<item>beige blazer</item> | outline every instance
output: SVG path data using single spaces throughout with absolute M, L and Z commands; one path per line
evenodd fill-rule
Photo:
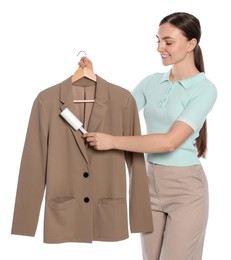
M 45 192 L 44 237 L 44 243 L 80 242 L 105 241 L 117 241 L 128 238 L 128 212 L 129 214 L 131 232 L 149 232 L 153 231 L 149 194 L 143 154 L 115 150 L 103 151 L 96 151 L 93 147 L 88 147 L 81 135 L 81 131 L 76 131 L 59 115 L 63 109 L 68 108 L 75 114 L 73 99 L 71 77 L 61 83 L 42 91 L 36 98 L 32 108 L 21 161 L 12 227 L 12 234 L 34 236 L 36 231 L 42 200 Z M 87 131 L 98 131 L 115 135 L 136 135 L 140 134 L 139 118 L 135 102 L 129 91 L 118 86 L 112 84 L 97 76 L 96 95 Z M 126 189 L 126 178 L 129 178 L 129 197 Z M 126 177 L 126 166 L 129 173 Z M 129 203 L 129 212 L 127 208 Z

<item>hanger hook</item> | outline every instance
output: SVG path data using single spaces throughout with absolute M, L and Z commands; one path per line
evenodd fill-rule
M 87 56 L 85 51 L 82 50 L 80 51 L 79 52 L 77 55 L 78 57 L 79 55 L 82 51 L 85 55 L 86 56 Z

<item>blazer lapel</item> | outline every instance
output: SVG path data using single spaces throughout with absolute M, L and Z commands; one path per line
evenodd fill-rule
M 60 92 L 60 101 L 63 103 L 60 108 L 61 111 L 60 112 L 67 108 L 75 115 L 76 115 L 73 101 L 72 86 L 71 77 L 70 77 L 61 83 Z M 82 154 L 87 162 L 88 164 L 88 159 L 86 147 L 84 139 L 82 138 L 82 134 L 80 131 L 76 131 L 67 123 L 71 131 L 80 150 Z
M 100 131 L 102 130 L 103 124 L 101 124 L 105 117 L 105 114 L 107 110 L 108 94 L 108 83 L 97 75 L 96 94 L 95 103 L 94 103 L 90 118 L 88 127 L 87 131 L 89 132 Z

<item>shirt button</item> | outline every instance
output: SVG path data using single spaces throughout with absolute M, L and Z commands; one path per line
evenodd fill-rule
M 89 174 L 88 172 L 84 172 L 83 175 L 84 178 L 86 178 L 90 175 Z
M 84 200 L 85 203 L 87 203 L 91 200 L 87 197 L 85 197 Z

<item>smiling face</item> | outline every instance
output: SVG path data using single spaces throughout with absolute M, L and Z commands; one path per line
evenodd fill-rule
M 186 61 L 193 58 L 193 54 L 192 52 L 195 47 L 197 43 L 196 39 L 195 38 L 189 41 L 183 34 L 181 30 L 167 22 L 159 26 L 159 29 L 157 35 L 158 48 L 157 49 L 161 56 L 163 65 L 167 66 L 185 62 Z

